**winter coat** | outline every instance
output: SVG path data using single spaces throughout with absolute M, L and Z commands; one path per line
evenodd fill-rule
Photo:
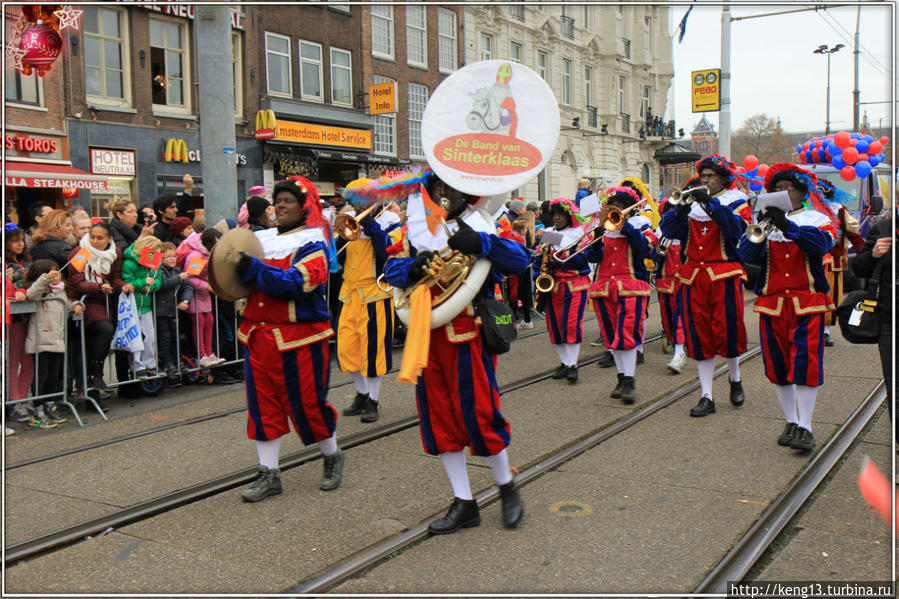
M 112 232 L 113 239 L 117 247 L 123 251 L 134 243 L 138 238 L 141 232 L 141 229 L 138 224 L 133 227 L 129 227 L 117 217 L 112 217 L 109 222 Z
M 85 308 L 84 318 L 86 327 L 102 320 L 108 320 L 115 324 L 117 320 L 118 296 L 125 283 L 121 276 L 123 257 L 121 250 L 117 248 L 117 258 L 112 264 L 110 271 L 107 275 L 102 276 L 91 273 L 89 267 L 80 273 L 73 269 L 68 280 L 68 292 L 71 300 L 79 300 L 83 295 Z M 110 284 L 113 288 L 113 293 L 106 295 L 100 290 L 104 282 Z M 70 254 L 70 258 L 79 252 L 80 248 L 74 248 Z
M 187 311 L 192 314 L 211 312 L 213 306 L 208 281 L 208 261 L 197 275 L 190 274 L 188 280 L 194 288 L 195 292 Z M 190 264 L 194 258 L 200 258 L 207 261 L 209 260 L 209 253 L 202 244 L 200 235 L 194 235 L 187 238 L 182 245 L 190 248 L 189 253 L 185 256 L 184 265 Z
M 30 267 L 30 262 L 18 262 L 7 254 L 6 263 L 6 267 L 14 269 L 13 270 L 12 284 L 15 289 L 25 289 L 27 286 L 26 279 L 27 275 L 27 271 Z
M 68 257 L 72 249 L 72 245 L 57 237 L 49 236 L 41 241 L 33 245 L 30 253 L 33 261 L 40 259 L 47 259 L 52 260 L 56 263 L 57 268 L 61 268 L 68 261 Z M 67 267 L 62 273 L 65 278 L 68 278 L 69 272 L 74 270 Z
M 122 278 L 124 282 L 133 285 L 135 289 L 134 294 L 135 303 L 139 314 L 144 314 L 152 310 L 153 300 L 152 295 L 160 288 L 161 282 L 158 271 L 152 270 L 138 263 L 140 256 L 134 252 L 133 245 L 124 250 L 124 259 L 122 267 Z M 153 278 L 153 284 L 147 287 L 146 281 L 148 277 Z
M 155 296 L 156 302 L 156 316 L 172 318 L 177 315 L 177 304 L 184 301 L 190 302 L 194 294 L 194 287 L 186 280 L 182 280 L 179 276 L 183 269 L 176 267 L 169 267 L 164 264 L 160 266 L 159 275 L 161 285 Z
M 153 231 L 153 236 L 159 239 L 164 242 L 173 241 L 171 232 L 169 228 L 169 224 L 160 220 L 156 222 Z
M 33 354 L 43 352 L 65 353 L 66 349 L 65 336 L 68 314 L 73 304 L 69 300 L 64 289 L 52 293 L 46 273 L 38 278 L 28 289 L 26 293 L 28 300 L 34 301 L 50 296 L 63 300 L 48 299 L 37 303 L 37 312 L 30 317 L 25 342 L 25 352 Z

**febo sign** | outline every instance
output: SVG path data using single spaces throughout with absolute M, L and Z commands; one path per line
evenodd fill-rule
M 135 151 L 112 150 L 91 148 L 90 152 L 91 172 L 97 174 L 112 175 L 135 176 Z
M 521 187 L 539 174 L 554 152 L 560 131 L 560 115 L 555 95 L 543 79 L 532 70 L 518 63 L 500 60 L 478 61 L 456 71 L 438 86 L 427 105 L 422 120 L 422 144 L 429 164 L 441 179 L 462 192 L 480 196 L 502 194 Z

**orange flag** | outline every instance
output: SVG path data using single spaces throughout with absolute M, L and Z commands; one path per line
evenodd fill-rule
M 186 265 L 186 271 L 190 274 L 198 276 L 199 274 L 206 265 L 208 261 L 203 259 L 199 257 L 195 257 Z
M 70 266 L 79 272 L 83 272 L 90 257 L 90 251 L 86 248 L 82 247 L 69 261 Z
M 891 520 L 892 485 L 880 469 L 865 455 L 857 481 L 859 487 L 863 497 L 866 501 L 888 524 Z M 899 518 L 897 518 L 897 528 L 899 528 Z M 899 496 L 896 503 L 899 504 Z
M 423 184 L 420 188 L 428 228 L 431 234 L 435 235 L 440 225 L 444 222 L 448 212 L 433 202 Z
M 158 270 L 159 267 L 162 261 L 162 252 L 145 247 L 142 251 L 137 263 L 152 270 Z

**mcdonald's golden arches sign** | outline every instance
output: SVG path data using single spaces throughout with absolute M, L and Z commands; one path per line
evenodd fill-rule
M 270 139 L 275 138 L 278 134 L 278 123 L 273 110 L 269 109 L 267 110 L 259 110 L 256 115 L 255 136 L 256 140 L 263 139 Z
M 163 160 L 168 162 L 175 161 L 189 162 L 188 153 L 186 143 L 183 139 L 169 138 L 166 143 L 165 149 L 163 155 Z

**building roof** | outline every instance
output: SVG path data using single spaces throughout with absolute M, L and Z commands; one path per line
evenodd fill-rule
M 691 131 L 691 136 L 696 134 L 709 133 L 715 134 L 714 128 L 711 124 L 706 118 L 705 114 L 703 114 L 701 120 L 697 124 Z

